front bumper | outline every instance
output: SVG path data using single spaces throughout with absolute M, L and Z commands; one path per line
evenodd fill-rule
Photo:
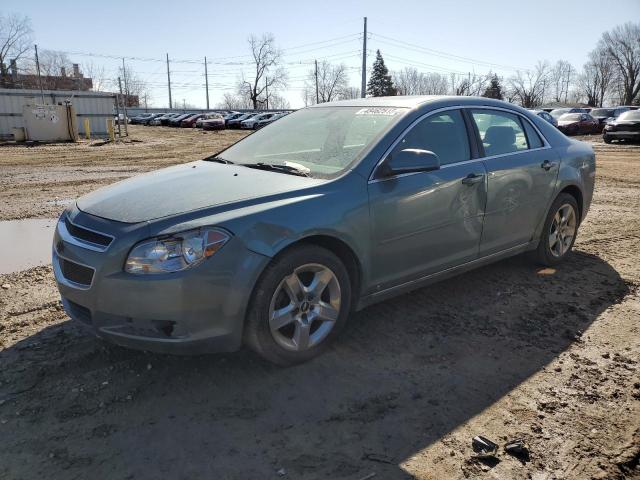
M 80 322 L 98 336 L 114 343 L 127 347 L 163 353 L 196 354 L 237 350 L 241 346 L 242 331 L 246 310 L 254 284 L 269 259 L 246 249 L 239 239 L 233 238 L 215 255 L 192 269 L 169 274 L 147 275 L 133 275 L 122 271 L 130 248 L 137 242 L 152 235 L 147 224 L 125 224 L 109 221 L 83 213 L 75 207 L 69 215 L 72 224 L 114 236 L 113 242 L 104 251 L 85 245 L 72 236 L 61 219 L 54 235 L 53 254 L 54 272 L 65 310 L 71 318 Z M 93 270 L 93 275 L 74 275 L 74 268 L 84 271 Z
M 617 139 L 640 140 L 640 131 L 610 131 L 604 130 L 603 134 L 610 138 Z

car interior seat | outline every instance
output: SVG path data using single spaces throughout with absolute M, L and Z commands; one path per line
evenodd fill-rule
M 486 156 L 498 155 L 512 152 L 517 150 L 515 143 L 516 139 L 515 132 L 513 128 L 509 126 L 491 126 L 486 130 L 483 141 Z

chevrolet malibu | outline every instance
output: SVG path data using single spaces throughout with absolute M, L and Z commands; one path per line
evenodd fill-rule
M 285 366 L 312 359 L 334 341 L 354 310 L 488 263 L 529 251 L 544 265 L 556 265 L 568 256 L 592 199 L 596 162 L 591 146 L 567 138 L 546 121 L 514 105 L 481 97 L 377 97 L 321 104 L 292 113 L 213 156 L 129 179 L 83 196 L 59 218 L 53 243 L 53 266 L 63 305 L 69 316 L 90 328 L 96 335 L 123 346 L 168 353 L 193 353 L 233 351 L 245 344 L 272 362 Z

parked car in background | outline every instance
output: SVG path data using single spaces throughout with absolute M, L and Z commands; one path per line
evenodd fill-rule
M 276 113 L 261 113 L 253 116 L 240 122 L 240 127 L 243 129 L 255 129 L 258 122 L 262 120 L 267 120 L 273 117 Z
M 590 115 L 586 113 L 568 113 L 559 117 L 558 122 L 558 129 L 566 135 L 577 135 L 599 133 L 601 132 L 599 122 Z
M 632 108 L 624 106 L 626 107 L 602 108 L 597 108 L 593 109 L 590 113 L 593 117 L 599 121 L 600 125 L 600 129 L 602 130 L 607 122 L 616 119 L 623 113 L 630 110 Z
M 224 115 L 216 112 L 217 113 L 209 113 L 205 114 L 201 117 L 195 122 L 195 127 L 200 128 L 202 128 L 202 124 L 206 121 L 212 119 L 223 119 Z
M 540 117 L 546 121 L 557 127 L 558 124 L 556 119 L 546 111 L 542 110 L 530 110 L 532 113 Z
M 172 112 L 174 113 L 169 113 L 161 117 L 160 118 L 161 125 L 166 126 L 168 126 L 170 121 L 184 114 L 180 113 Z
M 197 120 L 205 116 L 205 114 L 192 114 L 186 118 L 181 121 L 180 126 L 183 127 L 195 127 L 195 124 Z
M 172 118 L 170 117 L 174 114 L 170 113 L 164 113 L 153 119 L 149 122 L 149 125 L 157 126 L 162 125 L 162 121 L 165 119 Z
M 203 120 L 201 125 L 204 131 L 225 129 L 225 121 L 222 115 L 218 114 L 211 114 L 208 119 Z
M 640 141 L 640 110 L 630 110 L 625 112 L 624 112 L 616 119 L 607 123 L 604 127 L 603 134 L 603 139 L 605 143 L 611 143 L 612 140 L 623 140 Z
M 223 116 L 225 123 L 228 128 L 228 124 L 230 121 L 238 119 L 245 114 L 240 112 L 233 112 Z
M 284 117 L 289 112 L 277 112 L 279 113 L 274 113 L 270 118 L 259 120 L 256 124 L 254 128 L 255 130 L 262 128 L 271 123 L 272 123 L 280 118 Z
M 569 113 L 587 113 L 585 109 L 583 108 L 556 108 L 558 109 L 554 109 L 550 112 L 549 112 L 551 116 L 555 118 L 557 121 L 563 115 Z
M 228 120 L 226 123 L 227 128 L 240 128 L 242 120 L 243 121 L 249 119 L 254 116 L 260 114 L 258 113 L 245 113 L 240 115 L 233 119 Z
M 145 125 L 150 125 L 153 120 L 160 117 L 164 115 L 164 113 L 153 113 L 151 116 L 144 119 L 140 122 L 140 124 Z
M 194 114 L 192 113 L 185 113 L 174 117 L 169 120 L 168 125 L 172 127 L 180 127 L 182 121 L 192 115 Z
M 143 113 L 138 115 L 130 117 L 130 124 L 142 124 L 147 120 L 153 118 L 154 113 Z
M 244 343 L 275 364 L 288 365 L 307 361 L 324 351 L 338 336 L 353 311 L 464 271 L 531 250 L 542 265 L 557 266 L 568 256 L 591 203 L 595 177 L 595 157 L 591 145 L 569 139 L 544 120 L 513 104 L 485 98 L 464 97 L 396 96 L 325 103 L 297 111 L 204 160 L 179 165 L 131 178 L 81 197 L 61 215 L 54 234 L 52 265 L 66 314 L 102 338 L 123 346 L 151 351 L 193 354 L 237 349 Z

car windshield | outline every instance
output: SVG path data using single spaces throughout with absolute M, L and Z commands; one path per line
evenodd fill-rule
M 282 165 L 296 167 L 313 177 L 330 178 L 338 175 L 354 163 L 361 152 L 408 110 L 403 108 L 381 107 L 317 107 L 301 110 L 286 116 L 274 123 L 267 129 L 258 131 L 220 153 L 218 157 L 237 164 L 253 165 L 260 164 Z
M 635 110 L 631 111 L 627 111 L 621 114 L 618 118 L 618 120 L 625 120 L 630 121 L 628 120 L 633 120 L 635 121 L 640 120 L 640 110 Z
M 570 110 L 568 109 L 556 109 L 550 112 L 551 116 L 552 116 L 557 119 L 561 116 L 565 114 Z
M 613 115 L 613 110 L 611 109 L 607 109 L 601 108 L 603 109 L 595 109 L 591 110 L 590 114 L 595 117 L 609 117 Z
M 581 118 L 582 114 L 578 113 L 571 113 L 569 114 L 565 114 L 560 117 L 559 120 L 566 121 L 579 121 Z

